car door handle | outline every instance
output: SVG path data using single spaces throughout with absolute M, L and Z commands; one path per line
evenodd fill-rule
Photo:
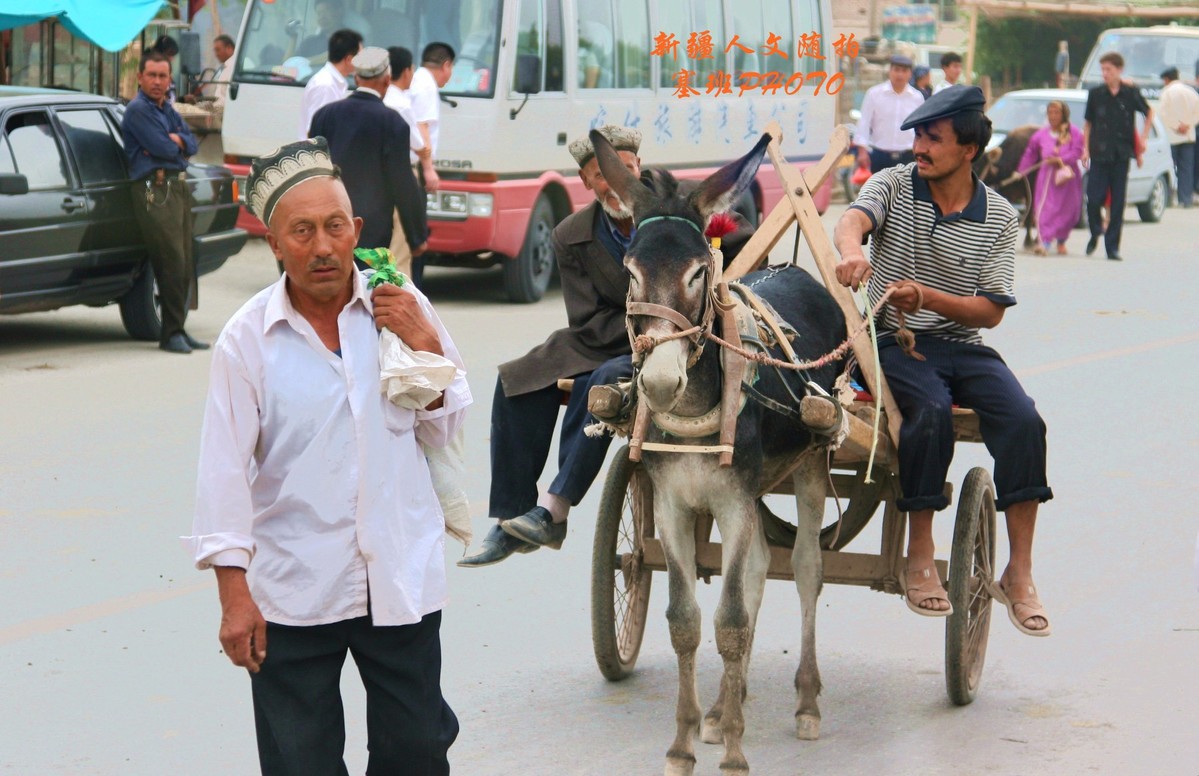
M 74 210 L 86 207 L 85 201 L 66 196 L 61 203 L 61 208 L 68 213 L 74 212 Z

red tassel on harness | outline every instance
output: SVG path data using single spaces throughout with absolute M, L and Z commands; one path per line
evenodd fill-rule
M 738 224 L 735 218 L 731 215 L 727 213 L 715 213 L 709 220 L 704 235 L 709 238 L 719 238 L 734 231 L 738 228 Z

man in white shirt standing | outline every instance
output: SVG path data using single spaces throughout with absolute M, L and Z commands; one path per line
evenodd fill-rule
M 445 86 L 451 78 L 456 54 L 452 47 L 445 43 L 435 42 L 427 45 L 422 53 L 422 66 L 416 69 L 409 89 L 413 114 L 418 131 L 431 151 L 432 159 L 437 159 L 438 149 L 440 107 L 439 89 Z M 439 179 L 431 163 L 424 176 L 423 186 L 429 191 L 438 191 Z
M 406 48 L 395 46 L 387 49 L 390 60 L 392 82 L 383 97 L 384 104 L 398 112 L 410 128 L 410 160 L 419 180 L 434 177 L 431 152 L 422 135 L 416 128 L 416 122 L 413 115 L 411 98 L 408 91 L 414 78 L 414 65 L 411 51 Z M 393 231 L 390 249 L 398 269 L 406 275 L 412 276 L 412 254 L 403 230 L 401 222 L 397 212 L 393 217 Z M 425 197 L 423 188 L 420 196 Z
M 924 96 L 909 84 L 913 63 L 907 56 L 891 56 L 887 82 L 871 87 L 865 94 L 853 142 L 858 146 L 859 166 L 869 165 L 873 174 L 885 168 L 913 162 L 912 146 L 915 138 L 914 130 L 901 130 L 900 126 L 909 115 L 924 103 Z
M 458 733 L 458 721 L 440 693 L 440 621 L 447 594 L 444 564 L 444 521 L 420 444 L 441 448 L 459 429 L 471 398 L 458 352 L 428 301 L 415 289 L 384 285 L 370 293 L 352 258 L 361 226 L 321 137 L 284 146 L 268 158 L 254 160 L 247 184 L 247 203 L 269 228 L 268 242 L 286 272 L 277 282 L 255 295 L 229 320 L 215 345 L 201 441 L 194 535 L 184 539 L 199 569 L 215 568 L 222 611 L 220 642 L 231 662 L 250 671 L 260 765 L 263 774 L 344 773 L 344 719 L 339 682 L 347 650 L 354 658 L 367 693 L 368 773 L 449 775 L 447 751 Z M 458 376 L 439 397 L 420 411 L 393 405 L 381 391 L 378 329 L 386 326 L 414 350 L 442 354 L 459 366 Z
M 940 65 L 944 75 L 944 80 L 934 88 L 934 94 L 959 83 L 963 68 L 961 56 L 954 52 L 947 52 L 941 56 Z
M 219 64 L 212 77 L 212 83 L 209 92 L 213 99 L 214 107 L 220 109 L 224 107 L 227 97 L 228 83 L 232 74 L 233 67 L 232 58 L 235 52 L 235 44 L 232 38 L 224 33 L 214 38 L 213 47 L 213 52 Z
M 363 45 L 363 38 L 359 33 L 349 29 L 336 30 L 329 38 L 328 49 L 328 60 L 321 69 L 310 78 L 305 87 L 301 105 L 301 114 L 298 134 L 301 140 L 308 137 L 312 118 L 321 107 L 346 96 L 348 85 L 347 76 L 353 72 L 354 68 L 352 61 Z
M 1178 179 L 1178 203 L 1183 208 L 1192 208 L 1195 186 L 1194 175 L 1195 163 L 1196 124 L 1199 124 L 1199 93 L 1180 80 L 1180 75 L 1177 67 L 1170 67 L 1159 75 L 1164 84 L 1159 101 L 1159 114 L 1165 126 Z

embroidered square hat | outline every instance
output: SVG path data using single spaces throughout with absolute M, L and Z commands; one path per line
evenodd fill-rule
M 299 141 L 282 146 L 270 154 L 252 160 L 250 172 L 246 180 L 246 204 L 253 213 L 268 226 L 275 207 L 281 197 L 291 189 L 307 180 L 317 177 L 341 177 L 338 168 L 331 162 L 326 138 L 318 137 Z
M 616 125 L 605 125 L 597 128 L 601 135 L 611 143 L 615 150 L 620 151 L 638 152 L 642 138 L 640 131 L 632 128 Z M 586 134 L 571 143 L 568 149 L 581 169 L 595 155 L 594 146 Z

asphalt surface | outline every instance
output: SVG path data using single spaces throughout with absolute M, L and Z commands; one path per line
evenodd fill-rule
M 1193 568 L 1199 455 L 1193 385 L 1199 352 L 1193 290 L 1199 283 L 1195 211 L 1169 210 L 1160 225 L 1140 224 L 1130 210 L 1120 263 L 1081 257 L 1085 234 L 1075 232 L 1071 257 L 1018 257 L 1017 305 L 986 339 L 1006 356 L 1049 423 L 1052 500 L 1042 510 L 1037 543 L 1036 578 L 1056 631 L 1048 640 L 1022 637 L 996 608 L 982 687 L 971 707 L 953 707 L 944 693 L 942 624 L 910 614 L 899 598 L 850 587 L 826 586 L 818 621 L 824 735 L 814 743 L 793 738 L 794 675 L 799 657 L 799 606 L 791 583 L 768 583 L 750 672 L 745 747 L 754 774 L 1031 774 L 1197 773 L 1199 742 L 1194 733 L 1199 617 Z M 127 339 L 113 307 L 0 317 L 0 601 L 0 774 L 249 774 L 257 771 L 248 680 L 219 652 L 219 611 L 212 574 L 195 572 L 176 537 L 190 532 L 198 441 L 209 359 L 204 352 L 182 358 Z M 673 730 L 676 666 L 664 620 L 666 577 L 656 580 L 638 672 L 620 684 L 603 680 L 592 657 L 588 588 L 598 484 L 574 512 L 563 551 L 545 550 L 478 571 L 452 567 L 462 548 L 447 547 L 451 596 L 443 627 L 445 691 L 463 726 L 451 754 L 455 773 L 470 776 L 660 773 Z M 566 321 L 558 291 L 529 307 L 506 304 L 499 272 L 434 270 L 425 283 L 468 361 L 475 400 L 467 426 L 469 488 L 477 535 L 487 530 L 488 420 L 497 364 L 520 355 Z M 275 278 L 274 263 L 261 241 L 256 241 L 201 285 L 202 307 L 188 322 L 193 335 L 211 340 L 241 303 Z M 705 638 L 698 661 L 701 702 L 712 703 L 721 670 L 710 627 L 719 581 L 700 586 Z M 344 675 L 350 772 L 365 769 L 364 695 L 351 667 Z M 950 476 L 957 488 L 972 465 L 990 465 L 983 447 L 961 445 Z M 716 773 L 720 747 L 700 746 L 698 774 Z M 948 556 L 952 518 L 936 521 L 940 556 Z M 877 551 L 879 519 L 850 548 Z M 774 254 L 782 260 L 793 244 L 788 236 Z

